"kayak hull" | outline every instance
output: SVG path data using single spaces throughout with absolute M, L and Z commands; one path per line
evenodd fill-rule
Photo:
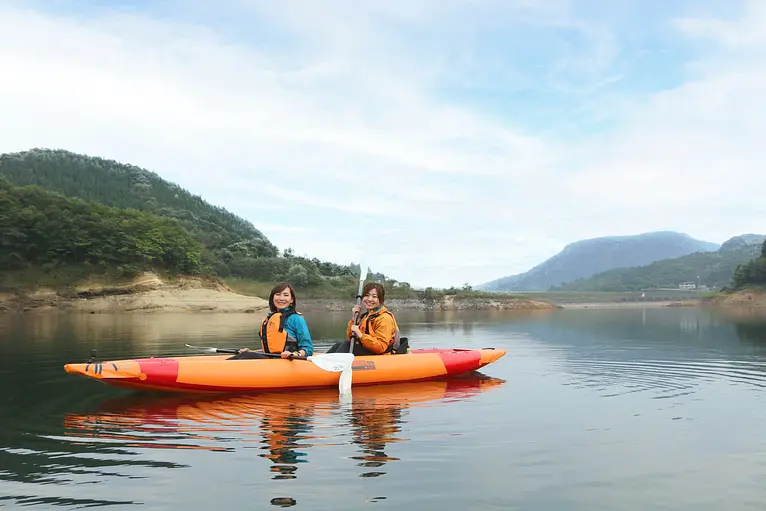
M 242 392 L 309 389 L 338 386 L 340 372 L 325 371 L 307 360 L 259 359 L 229 360 L 230 355 L 151 358 L 68 364 L 64 366 L 68 373 L 84 376 L 110 385 L 136 390 L 199 393 Z M 462 375 L 475 371 L 501 358 L 507 351 L 499 349 L 486 348 L 482 349 L 423 349 L 400 355 L 366 356 L 355 356 L 352 368 L 353 386 L 422 381 Z

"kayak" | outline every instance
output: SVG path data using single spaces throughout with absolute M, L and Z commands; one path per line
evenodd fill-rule
M 137 390 L 202 393 L 242 392 L 309 389 L 338 386 L 340 373 L 324 369 L 307 360 L 265 359 L 229 360 L 230 355 L 172 357 L 132 359 L 83 363 L 71 363 L 64 366 L 66 372 L 86 377 L 114 386 Z M 506 354 L 506 350 L 492 348 L 474 349 L 416 349 L 407 354 L 368 356 L 355 356 L 351 367 L 353 387 L 389 383 L 425 381 L 468 374 L 494 362 Z

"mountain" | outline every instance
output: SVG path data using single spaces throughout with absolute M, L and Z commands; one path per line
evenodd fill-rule
M 648 265 L 630 268 L 617 268 L 555 287 L 554 291 L 632 291 L 653 288 L 677 288 L 681 282 L 693 282 L 713 288 L 719 288 L 730 285 L 738 266 L 747 264 L 761 254 L 766 235 L 747 234 L 732 238 L 723 243 L 718 251 L 689 254 L 685 256 L 657 261 Z
M 249 222 L 219 207 L 209 204 L 199 196 L 193 195 L 179 186 L 164 180 L 155 173 L 132 165 L 106 159 L 73 153 L 65 150 L 34 149 L 26 152 L 0 154 L 0 173 L 14 186 L 35 185 L 71 198 L 75 198 L 119 208 L 131 208 L 177 219 L 209 250 L 224 249 L 237 243 L 248 242 L 256 247 L 259 256 L 276 256 L 278 250 L 264 235 Z
M 615 268 L 640 266 L 664 259 L 673 258 L 697 252 L 709 252 L 719 249 L 718 244 L 695 239 L 685 234 L 671 231 L 660 231 L 635 235 L 602 237 L 583 240 L 569 244 L 559 253 L 524 273 L 507 276 L 475 287 L 480 290 L 491 291 L 546 291 L 553 287 Z
M 722 251 L 735 250 L 754 245 L 762 245 L 766 239 L 766 235 L 749 233 L 733 237 L 723 243 L 719 250 Z
M 288 249 L 282 255 L 269 239 L 251 223 L 220 207 L 212 205 L 201 198 L 143 168 L 107 159 L 74 153 L 65 150 L 34 149 L 27 151 L 0 155 L 0 179 L 5 178 L 8 198 L 18 208 L 28 203 L 34 205 L 36 215 L 47 215 L 46 211 L 37 207 L 47 201 L 56 201 L 56 211 L 73 211 L 72 228 L 80 228 L 86 240 L 94 239 L 94 230 L 84 224 L 88 215 L 105 217 L 93 220 L 95 226 L 111 226 L 99 235 L 116 239 L 125 234 L 113 220 L 120 215 L 131 217 L 132 209 L 146 214 L 137 216 L 136 225 L 154 225 L 169 229 L 168 239 L 186 248 L 186 233 L 200 245 L 200 272 L 221 277 L 240 277 L 261 282 L 272 282 L 285 279 L 300 287 L 311 285 L 341 286 L 358 273 L 358 265 L 344 265 L 296 256 Z M 0 220 L 5 221 L 4 228 L 22 232 L 27 228 L 27 219 L 16 211 L 6 216 L 0 210 Z M 55 199 L 39 193 L 30 186 L 71 199 L 78 199 L 92 205 L 101 205 L 121 212 L 93 208 Z M 96 261 L 97 257 L 67 254 L 50 261 Z M 45 217 L 34 227 L 43 233 L 52 224 L 44 224 L 55 219 Z M 101 265 L 89 262 L 91 271 L 111 265 L 105 258 Z M 141 232 L 130 233 L 131 240 L 147 240 Z M 38 264 L 34 258 L 25 258 L 18 263 L 26 262 L 30 268 Z M 372 278 L 386 279 L 382 274 L 373 274 Z M 161 218 L 170 219 L 171 223 L 163 222 Z M 146 261 L 154 257 L 146 253 Z M 43 271 L 51 265 L 46 261 Z M 102 246 L 100 241 L 91 247 Z M 138 246 L 148 246 L 142 242 Z

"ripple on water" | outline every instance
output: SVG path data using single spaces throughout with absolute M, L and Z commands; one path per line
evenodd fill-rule
M 621 360 L 582 358 L 567 358 L 564 363 L 566 373 L 571 384 L 580 387 L 597 389 L 602 397 L 611 397 L 640 392 L 654 392 L 653 399 L 665 399 L 692 394 L 700 384 L 724 380 L 733 384 L 754 386 L 760 388 L 766 387 L 766 364 L 757 362 L 732 360 L 706 360 L 690 361 L 668 360 Z

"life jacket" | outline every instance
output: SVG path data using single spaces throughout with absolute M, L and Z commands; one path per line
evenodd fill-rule
M 379 310 L 371 314 L 367 311 L 362 314 L 359 319 L 360 329 L 364 334 L 370 334 L 369 323 L 383 313 L 390 315 L 394 323 L 395 328 L 393 341 L 389 343 L 388 347 L 384 353 L 402 354 L 409 352 L 408 337 L 400 337 L 400 331 L 394 315 L 386 309 L 387 310 Z
M 277 312 L 269 314 L 264 320 L 259 330 L 259 334 L 262 344 L 262 349 L 267 353 L 280 353 L 284 351 L 298 351 L 298 341 L 288 334 L 284 327 L 287 319 L 291 315 L 300 313 L 290 308 L 282 312 Z

